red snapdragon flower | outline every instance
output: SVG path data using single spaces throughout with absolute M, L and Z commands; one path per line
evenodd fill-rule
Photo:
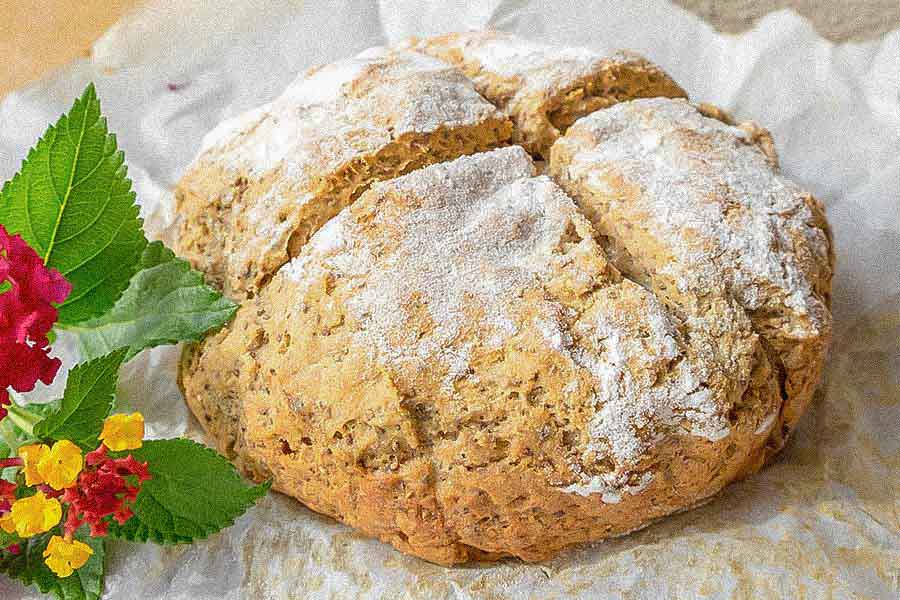
M 107 533 L 109 522 L 105 518 L 111 515 L 121 526 L 133 515 L 130 504 L 134 502 L 140 490 L 140 483 L 151 478 L 146 463 L 138 463 L 131 454 L 124 458 L 115 459 L 108 457 L 106 446 L 101 444 L 98 448 L 85 456 L 85 468 L 80 474 L 76 485 L 64 491 L 63 502 L 68 503 L 69 508 L 64 528 L 65 535 L 70 536 L 84 523 L 90 524 L 92 536 L 103 536 Z
M 52 382 L 61 364 L 60 359 L 48 357 L 49 341 L 47 336 L 59 314 L 53 303 L 59 304 L 65 301 L 71 291 L 71 286 L 57 270 L 46 267 L 38 254 L 18 235 L 9 235 L 5 228 L 0 224 L 0 288 L 7 287 L 6 291 L 0 293 L 0 419 L 5 418 L 7 410 L 3 406 L 10 404 L 8 388 L 23 392 L 31 391 L 38 380 L 48 384 Z

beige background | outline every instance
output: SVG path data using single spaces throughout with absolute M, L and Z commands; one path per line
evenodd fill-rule
M 89 51 L 92 42 L 98 37 L 125 12 L 149 0 L 4 0 L 0 5 L 0 55 L 7 68 L 0 75 L 0 96 Z M 723 32 L 739 32 L 750 28 L 757 19 L 774 10 L 789 7 L 810 19 L 817 30 L 826 38 L 836 41 L 871 39 L 900 26 L 900 1 L 891 0 L 672 0 L 676 3 L 701 16 Z M 167 0 L 171 2 L 190 2 L 195 0 Z
M 809 19 L 818 32 L 826 38 L 836 42 L 865 40 L 877 37 L 900 26 L 900 2 L 895 0 L 684 0 L 672 0 L 677 4 L 704 18 L 722 32 L 741 32 L 751 27 L 756 20 L 774 10 L 790 8 Z
M 93 41 L 118 19 L 120 14 L 147 0 L 0 0 L 0 55 L 6 68 L 0 70 L 0 96 L 24 84 L 49 70 L 67 63 L 76 57 L 87 53 Z

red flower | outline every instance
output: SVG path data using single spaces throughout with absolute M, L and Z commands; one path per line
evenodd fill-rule
M 79 476 L 76 486 L 65 490 L 62 500 L 70 505 L 64 528 L 65 536 L 72 535 L 81 524 L 86 523 L 90 524 L 92 536 L 106 536 L 109 522 L 106 517 L 111 516 L 120 524 L 124 524 L 133 514 L 129 505 L 135 501 L 140 488 L 140 483 L 151 478 L 146 463 L 138 463 L 131 454 L 124 458 L 115 459 L 108 457 L 106 446 L 102 445 L 85 456 L 85 468 Z
M 71 291 L 71 286 L 57 270 L 46 267 L 38 254 L 18 235 L 10 236 L 4 227 L 0 224 L 0 289 L 6 287 L 6 291 L 0 292 L 0 420 L 7 415 L 3 405 L 9 405 L 8 386 L 20 392 L 31 391 L 38 380 L 48 384 L 52 382 L 61 364 L 60 359 L 48 357 L 49 343 L 47 335 L 57 319 L 58 313 L 53 303 L 59 304 L 65 301 Z
M 1 515 L 7 512 L 11 509 L 11 505 L 16 499 L 15 494 L 17 486 L 16 484 L 4 480 L 0 480 L 0 515 Z
M 16 484 L 4 480 L 0 480 L 0 516 L 10 511 L 12 504 L 15 500 Z M 17 556 L 21 551 L 21 547 L 17 544 L 13 544 L 6 547 L 5 550 Z
M 4 227 L 0 224 L 0 289 L 7 287 L 6 291 L 0 293 L 0 420 L 7 415 L 3 405 L 9 404 L 9 386 L 20 392 L 30 392 L 38 380 L 48 384 L 52 382 L 60 365 L 60 359 L 48 357 L 50 341 L 46 338 L 57 318 L 57 312 L 53 304 L 62 304 L 73 288 L 56 269 L 49 269 L 34 250 L 19 235 L 9 235 Z

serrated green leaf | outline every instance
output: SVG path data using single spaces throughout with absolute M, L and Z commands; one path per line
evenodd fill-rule
M 16 556 L 6 552 L 0 553 L 0 572 L 9 577 L 17 579 L 28 585 L 35 585 L 42 593 L 51 594 L 61 600 L 98 600 L 102 596 L 105 550 L 103 539 L 90 537 L 88 528 L 84 526 L 75 533 L 74 538 L 89 545 L 94 552 L 86 564 L 66 578 L 59 578 L 45 564 L 42 554 L 52 535 L 61 535 L 58 527 L 44 534 L 40 534 L 27 539 L 21 545 L 22 552 Z
M 234 468 L 226 459 L 207 447 L 187 439 L 147 440 L 142 448 L 117 455 L 132 454 L 136 460 L 147 463 L 153 479 L 143 482 L 133 508 L 134 516 L 123 525 L 111 521 L 109 535 L 133 541 L 151 541 L 161 544 L 188 543 L 196 539 L 204 538 L 230 525 L 270 488 L 268 483 L 255 486 L 246 484 Z
M 133 277 L 128 288 L 113 308 L 102 316 L 68 328 L 77 337 L 83 358 L 91 358 L 102 355 L 118 348 L 128 348 L 127 361 L 143 349 L 186 340 L 197 341 L 209 330 L 220 327 L 232 317 L 237 309 L 235 304 L 204 283 L 202 275 L 160 243 L 155 241 L 147 246 L 141 261 L 144 268 Z
M 72 324 L 100 315 L 111 307 L 122 293 L 136 270 L 146 242 L 122 152 L 118 151 L 115 136 L 108 132 L 94 87 L 90 85 L 69 112 L 52 125 L 29 153 L 20 170 L 0 191 L 0 221 L 10 233 L 18 233 L 37 251 L 47 265 L 58 269 L 73 285 L 72 293 L 59 310 L 59 323 Z
M 76 366 L 70 371 L 64 394 L 58 410 L 50 414 L 34 426 L 34 435 L 39 438 L 69 439 L 88 452 L 97 446 L 97 437 L 102 430 L 103 420 L 113 408 L 119 368 L 123 361 L 126 353 L 126 349 L 120 349 L 112 353 Z

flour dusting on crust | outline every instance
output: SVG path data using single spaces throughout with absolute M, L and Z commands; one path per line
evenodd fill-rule
M 375 186 L 366 194 L 372 197 L 398 195 L 421 201 L 417 208 L 384 225 L 397 232 L 397 245 L 386 260 L 377 260 L 371 243 L 356 231 L 352 211 L 343 212 L 312 239 L 310 253 L 301 255 L 285 268 L 285 276 L 301 281 L 311 280 L 306 266 L 314 257 L 329 256 L 315 264 L 319 274 L 326 268 L 343 277 L 366 276 L 365 286 L 347 303 L 350 311 L 365 323 L 364 342 L 379 350 L 382 361 L 416 367 L 437 356 L 450 368 L 450 381 L 465 371 L 466 350 L 452 347 L 468 320 L 467 306 L 477 299 L 482 311 L 480 323 L 486 340 L 497 346 L 518 330 L 509 311 L 510 293 L 535 283 L 535 274 L 548 267 L 542 258 L 559 236 L 566 215 L 550 213 L 548 199 L 561 203 L 569 200 L 546 178 L 532 178 L 534 170 L 530 159 L 520 148 L 515 147 L 432 166 Z M 435 327 L 424 339 L 406 326 L 411 301 L 426 307 Z M 519 235 L 517 227 L 524 224 L 532 228 Z
M 619 285 L 597 291 L 597 305 L 601 309 L 586 311 L 569 332 L 553 320 L 539 320 L 538 325 L 546 344 L 591 374 L 595 386 L 594 403 L 596 411 L 589 425 L 590 441 L 584 452 L 584 460 L 605 456 L 611 459 L 615 470 L 597 475 L 580 474 L 580 481 L 565 487 L 566 491 L 582 495 L 601 494 L 605 503 L 620 502 L 622 492 L 637 494 L 653 481 L 651 472 L 635 473 L 632 468 L 654 445 L 673 433 L 695 436 L 716 442 L 731 434 L 727 402 L 706 383 L 715 378 L 710 358 L 687 346 L 692 342 L 678 330 L 672 317 L 654 295 L 625 279 Z M 626 295 L 630 302 L 615 302 Z
M 182 219 L 179 252 L 208 273 L 212 272 L 225 292 L 238 298 L 253 295 L 264 286 L 276 269 L 289 260 L 308 240 L 310 235 L 365 190 L 372 181 L 389 178 L 429 163 L 499 146 L 511 135 L 507 118 L 475 91 L 471 82 L 449 65 L 424 54 L 378 47 L 366 51 L 355 57 L 306 71 L 273 102 L 220 125 L 204 140 L 204 149 L 180 184 L 177 195 Z
M 412 40 L 406 43 L 411 47 L 429 52 L 429 45 L 444 52 L 455 51 L 464 56 L 466 61 L 476 62 L 481 68 L 480 74 L 475 76 L 475 82 L 487 85 L 490 78 L 499 77 L 518 81 L 515 98 L 543 96 L 547 98 L 563 90 L 574 83 L 595 74 L 606 63 L 614 63 L 645 66 L 649 64 L 645 59 L 629 51 L 620 50 L 606 57 L 588 48 L 557 46 L 536 42 L 501 31 L 480 31 L 453 34 L 424 40 Z
M 356 341 L 376 352 L 378 360 L 395 368 L 430 369 L 439 364 L 444 373 L 442 390 L 452 394 L 454 382 L 466 377 L 473 348 L 497 348 L 522 330 L 522 295 L 541 288 L 543 279 L 565 267 L 574 270 L 573 279 L 592 276 L 566 266 L 557 250 L 571 222 L 585 223 L 570 199 L 545 176 L 534 177 L 532 162 L 520 147 L 512 147 L 432 166 L 374 186 L 359 202 L 368 207 L 347 209 L 314 236 L 305 252 L 284 267 L 279 275 L 297 282 L 299 298 L 314 283 L 334 277 L 354 280 L 359 288 L 345 303 L 360 327 Z M 567 490 L 576 493 L 602 493 L 611 503 L 620 491 L 639 492 L 648 481 L 643 473 L 638 486 L 629 468 L 659 440 L 674 432 L 716 441 L 728 435 L 727 402 L 704 383 L 713 377 L 710 366 L 685 347 L 689 343 L 653 294 L 626 280 L 596 291 L 596 304 L 569 327 L 556 318 L 563 310 L 551 297 L 541 306 L 542 317 L 531 321 L 547 347 L 590 376 L 595 414 L 588 427 L 591 439 L 584 457 L 610 456 L 618 470 L 599 478 L 586 476 Z M 414 312 L 424 308 L 434 325 L 424 332 L 409 325 Z M 373 223 L 382 229 L 379 236 L 370 240 L 363 230 Z M 591 239 L 582 241 L 593 253 L 603 253 Z
M 746 131 L 703 116 L 687 102 L 660 98 L 637 100 L 595 112 L 576 123 L 561 144 L 580 148 L 565 168 L 568 179 L 584 178 L 588 187 L 608 194 L 613 210 L 625 210 L 672 252 L 672 260 L 657 272 L 672 277 L 681 293 L 699 293 L 723 282 L 747 311 L 762 309 L 766 301 L 781 304 L 799 318 L 793 320 L 789 334 L 798 338 L 819 336 L 831 324 L 827 308 L 811 283 L 826 276 L 830 243 L 807 202 L 809 194 L 773 170 L 765 155 L 750 142 Z M 617 199 L 619 180 L 633 187 L 627 198 Z
M 410 39 L 404 45 L 437 57 L 459 67 L 474 83 L 477 90 L 503 110 L 517 125 L 513 139 L 536 156 L 545 155 L 554 140 L 579 117 L 622 100 L 656 96 L 685 97 L 686 93 L 658 66 L 632 52 L 621 50 L 605 57 L 589 49 L 555 46 L 538 43 L 501 31 L 478 31 L 443 35 L 422 40 Z
M 317 176 L 308 167 L 328 168 L 345 162 L 361 150 L 385 144 L 392 138 L 411 132 L 431 132 L 438 128 L 476 124 L 496 114 L 496 110 L 474 92 L 471 83 L 444 63 L 421 53 L 374 47 L 354 57 L 310 69 L 298 78 L 274 101 L 223 123 L 205 137 L 200 161 L 215 161 L 229 169 L 260 175 L 279 167 L 283 168 L 281 176 L 300 188 L 297 181 Z M 386 104 L 390 95 L 396 101 Z

